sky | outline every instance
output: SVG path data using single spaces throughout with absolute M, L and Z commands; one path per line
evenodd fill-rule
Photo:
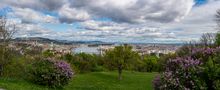
M 9 21 L 16 24 L 17 30 L 15 37 L 43 37 L 53 39 L 76 41 L 97 41 L 110 42 L 143 43 L 179 43 L 194 40 L 199 40 L 200 36 L 204 33 L 213 33 L 217 32 L 216 27 L 217 26 L 214 20 L 216 12 L 220 7 L 220 0 L 0 0 L 0 16 L 5 15 L 7 16 Z

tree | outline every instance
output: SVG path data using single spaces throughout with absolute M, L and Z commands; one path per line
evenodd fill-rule
M 220 35 L 219 31 L 216 35 L 216 36 L 215 40 L 216 38 L 215 43 L 217 46 L 220 46 Z
M 220 8 L 218 11 L 217 9 L 216 18 L 216 22 L 218 26 L 217 29 L 219 30 L 217 34 L 216 35 L 215 44 L 219 46 L 220 44 Z
M 220 30 L 220 9 L 218 10 L 217 11 L 217 12 L 215 16 L 216 16 L 216 21 L 218 26 L 218 30 Z
M 6 16 L 0 16 L 0 48 L 1 46 L 0 50 L 0 54 L 1 52 L 0 57 L 0 75 L 2 75 L 2 71 L 5 69 L 3 68 L 9 61 L 10 55 L 9 57 L 10 53 L 8 53 L 10 49 L 8 47 L 11 40 L 15 32 L 15 24 L 12 23 L 7 20 Z
M 75 67 L 73 68 L 77 70 L 77 72 L 83 73 L 88 72 L 92 72 L 97 70 L 98 64 L 98 60 L 102 58 L 95 55 L 96 54 L 91 54 L 81 53 L 72 55 L 70 52 L 69 54 L 63 55 L 61 58 L 68 61 L 70 63 Z
M 106 51 L 105 55 L 104 56 L 106 60 L 106 62 L 108 66 L 112 66 L 114 68 L 118 70 L 118 79 L 121 80 L 122 78 L 122 71 L 125 67 L 130 65 L 134 62 L 137 61 L 137 60 L 139 56 L 137 52 L 132 51 L 132 47 L 128 45 L 123 45 L 125 46 L 117 46 L 113 49 Z
M 207 47 L 213 45 L 213 44 L 215 41 L 215 35 L 212 33 L 205 33 L 201 36 L 200 40 L 200 44 L 203 46 Z
M 156 56 L 154 55 L 150 55 L 145 57 L 144 56 L 144 61 L 145 65 L 144 68 L 145 68 L 147 72 L 157 71 L 157 67 L 158 59 L 160 59 Z

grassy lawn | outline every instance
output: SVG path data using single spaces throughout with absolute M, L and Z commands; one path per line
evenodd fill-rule
M 151 83 L 156 73 L 147 73 L 131 72 L 125 71 L 127 72 L 123 72 L 123 80 L 119 81 L 117 79 L 117 72 L 95 72 L 91 73 L 81 74 L 76 75 L 70 83 L 65 88 L 64 86 L 64 90 L 152 90 L 152 85 Z M 10 79 L 2 79 L 4 78 L 0 79 L 0 88 L 2 88 L 8 90 L 50 90 L 48 88 L 30 83 L 27 82 L 22 80 Z

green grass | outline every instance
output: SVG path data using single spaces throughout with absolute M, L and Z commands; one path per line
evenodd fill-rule
M 152 83 L 151 83 L 156 73 L 145 73 L 135 72 L 131 72 L 125 71 L 127 72 L 123 72 L 123 80 L 119 81 L 118 79 L 117 81 L 117 72 L 96 72 L 83 74 L 79 74 L 74 77 L 68 85 L 64 87 L 64 90 L 152 90 Z M 30 83 L 27 82 L 23 80 L 13 79 L 7 79 L 4 78 L 0 79 L 0 88 L 2 88 L 8 90 L 49 90 L 48 88 Z

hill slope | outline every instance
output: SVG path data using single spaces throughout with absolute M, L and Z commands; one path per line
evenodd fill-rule
M 117 78 L 117 72 L 96 72 L 84 74 L 75 75 L 77 76 L 65 87 L 64 86 L 64 90 L 152 90 L 152 83 L 151 83 L 156 73 L 147 73 L 131 72 L 125 71 L 127 72 L 123 72 L 123 79 L 122 81 L 118 81 Z M 22 80 L 8 79 L 0 79 L 0 88 L 3 88 L 9 90 L 48 90 L 48 88 L 30 83 Z

